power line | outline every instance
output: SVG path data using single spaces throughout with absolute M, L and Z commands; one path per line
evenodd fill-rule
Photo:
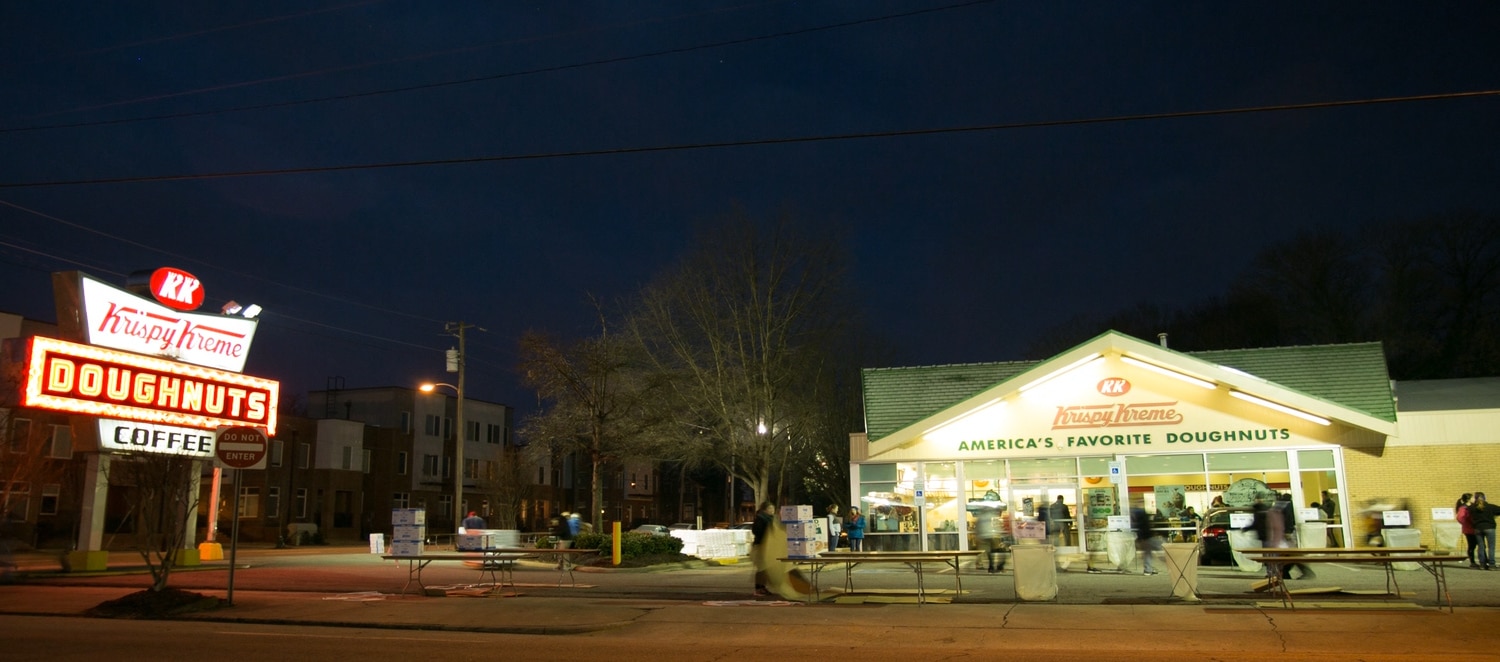
M 389 309 L 359 301 L 325 294 L 300 287 L 283 283 L 254 274 L 235 270 L 223 266 L 222 262 L 212 263 L 189 256 L 179 254 L 95 229 L 1 199 L 0 206 L 8 207 L 79 230 L 90 233 L 137 248 L 147 250 L 169 256 L 175 259 L 203 266 L 256 281 L 284 288 L 292 291 L 388 314 L 397 315 L 425 322 L 442 322 L 439 320 L 401 311 Z
M 655 51 L 469 78 L 306 99 L 197 111 L 163 114 L 132 118 L 6 128 L 0 128 L 0 134 L 114 125 L 272 109 L 334 101 L 339 101 L 451 87 L 665 56 L 846 28 L 991 3 L 996 0 L 973 0 L 961 3 L 818 26 Z M 127 100 L 33 116 L 24 119 L 36 119 L 67 113 L 88 111 L 239 88 L 400 63 L 489 48 L 497 44 L 431 53 L 377 62 L 337 67 Z M 702 13 L 614 26 L 600 30 L 697 16 Z M 522 43 L 552 38 L 557 34 L 502 43 Z
M 203 173 L 11 183 L 0 183 L 0 189 L 60 187 L 65 186 L 183 181 L 440 166 L 650 153 L 861 140 L 1073 126 L 1322 109 L 1456 99 L 1500 96 L 1500 90 L 1477 91 L 1262 106 L 1110 116 L 1087 118 L 916 129 L 697 143 L 538 153 L 308 167 Z

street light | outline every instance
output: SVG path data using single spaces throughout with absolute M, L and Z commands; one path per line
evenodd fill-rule
M 455 447 L 455 460 L 456 466 L 454 496 L 454 518 L 455 532 L 458 525 L 463 519 L 464 441 L 464 400 L 462 372 L 460 372 L 461 377 L 458 386 L 445 383 L 424 383 L 419 386 L 419 390 L 425 393 L 432 393 L 436 387 L 441 386 L 452 389 L 457 395 L 457 431 Z

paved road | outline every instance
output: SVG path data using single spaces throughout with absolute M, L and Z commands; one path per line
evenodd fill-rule
M 1178 659 L 1452 660 L 1495 659 L 1500 574 L 1454 569 L 1450 578 L 1459 606 L 1453 613 L 1433 608 L 1432 587 L 1424 572 L 1401 573 L 1407 595 L 1395 600 L 1363 595 L 1307 599 L 1302 610 L 1286 610 L 1247 590 L 1253 575 L 1208 569 L 1202 584 L 1204 600 L 1192 603 L 1169 599 L 1170 580 L 1164 576 L 1062 573 L 1056 602 L 1016 602 L 1011 575 L 964 575 L 965 594 L 954 604 L 913 605 L 899 590 L 912 586 L 910 573 L 893 569 L 860 571 L 857 585 L 893 597 L 896 603 L 812 604 L 747 600 L 749 567 L 711 567 L 647 573 L 614 571 L 578 574 L 579 587 L 557 588 L 555 570 L 541 565 L 517 572 L 518 589 L 485 597 L 396 596 L 405 578 L 404 567 L 351 549 L 241 551 L 234 606 L 188 616 L 170 623 L 139 623 L 63 618 L 146 585 L 147 577 L 117 572 L 103 576 L 30 576 L 25 583 L 0 586 L 0 641 L 8 642 L 3 658 L 29 651 L 77 651 L 80 644 L 57 641 L 82 631 L 95 632 L 115 659 L 159 659 L 163 637 L 180 647 L 183 659 L 200 657 L 194 634 L 215 642 L 209 654 L 224 653 L 218 642 L 234 642 L 244 659 L 285 659 L 288 646 L 331 659 L 425 653 L 450 658 L 495 658 L 494 647 L 521 659 L 610 656 L 619 659 L 810 659 L 853 654 L 862 660 L 953 658 L 1145 660 Z M 172 585 L 225 596 L 228 570 L 221 567 L 173 574 Z M 1355 566 L 1322 570 L 1316 583 L 1383 588 L 1384 574 Z M 479 573 L 457 564 L 435 565 L 427 583 L 471 584 Z M 949 585 L 951 573 L 928 579 L 931 589 Z M 95 658 L 104 648 L 87 648 L 85 657 Z

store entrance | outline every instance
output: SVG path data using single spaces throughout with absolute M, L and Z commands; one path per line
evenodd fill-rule
M 1078 485 L 1073 483 L 1059 483 L 1055 482 L 1037 483 L 1018 482 L 1011 485 L 1009 502 L 1013 511 L 1013 522 L 1026 521 L 1046 521 L 1047 543 L 1062 549 L 1078 546 Z

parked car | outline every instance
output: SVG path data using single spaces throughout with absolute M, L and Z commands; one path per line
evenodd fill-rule
M 1203 529 L 1201 533 L 1202 549 L 1200 557 L 1200 565 L 1218 565 L 1233 566 L 1234 561 L 1229 539 L 1231 512 L 1246 512 L 1242 509 L 1211 509 L 1205 518 Z
M 669 527 L 670 529 L 685 530 L 691 530 L 696 528 L 693 523 L 674 523 Z
M 635 527 L 631 532 L 642 533 L 653 535 L 669 535 L 669 530 L 667 526 L 656 524 L 646 524 Z

